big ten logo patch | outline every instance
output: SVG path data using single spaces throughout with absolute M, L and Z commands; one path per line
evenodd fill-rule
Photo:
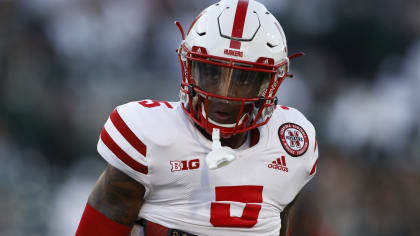
M 172 172 L 178 171 L 191 170 L 198 169 L 200 166 L 200 160 L 198 159 L 193 159 L 191 160 L 178 160 L 170 161 L 171 169 Z

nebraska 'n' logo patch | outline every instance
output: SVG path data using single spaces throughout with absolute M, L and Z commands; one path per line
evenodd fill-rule
M 287 153 L 294 157 L 297 157 L 302 155 L 307 151 L 309 144 L 309 140 L 307 134 L 304 129 L 300 126 L 296 124 L 292 123 L 286 123 L 282 125 L 281 125 L 278 131 L 278 136 L 279 134 L 280 141 L 283 147 Z

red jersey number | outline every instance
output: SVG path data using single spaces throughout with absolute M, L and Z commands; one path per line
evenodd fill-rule
M 142 100 L 144 101 L 137 102 L 141 105 L 147 108 L 151 108 L 160 106 L 162 104 L 166 105 L 167 107 L 171 109 L 173 108 L 169 102 L 165 101 L 146 100 Z
M 211 207 L 211 213 L 210 222 L 213 226 L 218 227 L 235 227 L 250 228 L 254 226 L 257 222 L 258 217 L 261 209 L 261 205 L 257 204 L 249 204 L 252 203 L 262 203 L 262 196 L 263 186 L 246 186 L 221 186 L 215 187 L 215 194 L 216 202 L 212 202 Z M 239 202 L 246 203 L 241 217 L 235 217 L 230 216 L 230 204 L 226 203 L 220 203 L 216 201 L 224 201 Z

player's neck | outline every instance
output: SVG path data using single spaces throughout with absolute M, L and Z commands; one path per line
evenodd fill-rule
M 236 149 L 240 147 L 247 141 L 248 131 L 246 132 L 240 133 L 232 136 L 229 138 L 221 138 L 221 142 L 222 146 L 227 146 L 233 149 Z M 203 128 L 195 124 L 195 125 L 200 132 L 209 140 L 212 140 L 211 135 L 206 132 Z

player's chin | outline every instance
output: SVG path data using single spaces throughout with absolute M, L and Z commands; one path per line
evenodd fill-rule
M 220 124 L 227 125 L 233 125 L 237 123 L 240 123 L 241 118 L 246 114 L 250 112 L 244 110 L 247 110 L 243 108 L 242 113 L 240 108 L 232 109 L 228 110 L 224 109 L 216 109 L 218 108 L 214 109 L 215 110 L 210 109 L 208 115 L 209 113 L 209 118 L 213 121 Z
M 208 107 L 208 111 L 207 113 L 211 121 L 210 122 L 214 123 L 221 126 L 226 125 L 226 127 L 233 127 L 236 123 L 240 124 L 245 114 L 250 113 L 251 108 L 248 104 L 243 107 L 241 102 L 237 101 L 226 101 L 214 99 L 209 101 Z
M 226 106 L 226 104 L 212 104 L 209 108 L 208 114 L 210 119 L 215 122 L 220 124 L 227 125 L 235 124 L 237 121 L 239 116 L 241 116 L 240 111 L 241 111 L 240 106 Z
M 236 123 L 236 117 L 234 113 L 221 111 L 215 111 L 209 113 L 209 117 L 212 121 L 217 123 L 220 124 L 227 125 Z

